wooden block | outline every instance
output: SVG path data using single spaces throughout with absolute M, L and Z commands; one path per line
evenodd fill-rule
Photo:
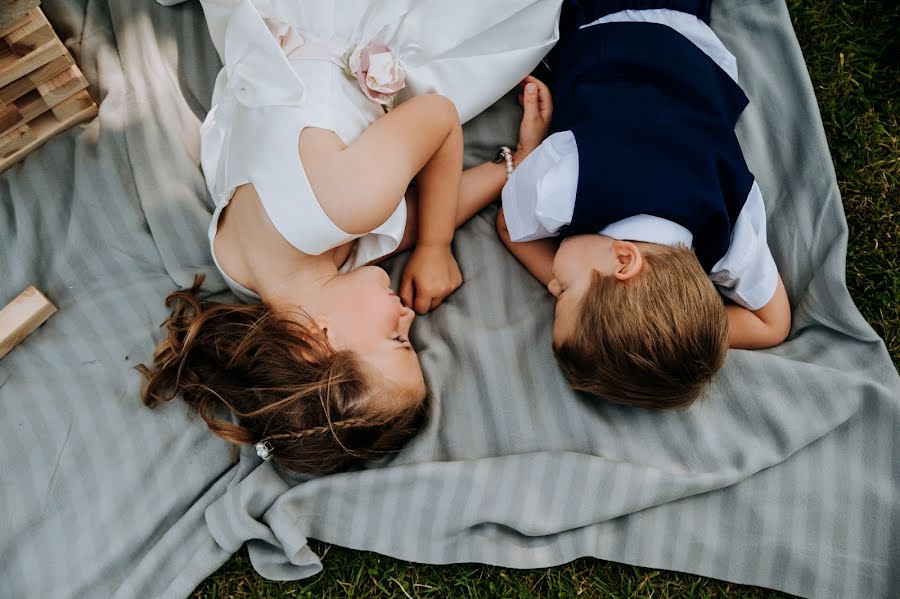
M 52 78 L 48 81 L 37 86 L 37 90 L 48 106 L 53 106 L 71 97 L 78 92 L 88 87 L 88 82 L 81 73 L 77 66 L 73 66 Z
M 55 105 L 51 109 L 56 118 L 60 120 L 65 120 L 74 115 L 86 109 L 91 106 L 95 106 L 88 92 L 85 90 L 77 93 L 71 97 Z
M 44 83 L 74 65 L 74 62 L 68 54 L 66 54 L 55 59 L 43 66 L 0 89 L 0 106 L 10 103 L 27 93 L 37 88 L 38 85 Z
M 61 120 L 84 109 L 93 102 L 88 95 L 78 93 L 87 87 L 88 83 L 75 65 L 68 70 L 24 95 L 13 103 L 0 109 L 0 136 L 6 135 L 14 128 L 31 120 L 65 101 L 70 100 L 70 103 L 55 112 L 56 117 Z
M 37 48 L 49 41 L 56 38 L 55 32 L 40 10 L 33 12 L 33 16 L 28 22 L 3 37 L 9 47 L 16 55 L 23 56 L 28 54 Z
M 90 98 L 77 93 L 87 88 L 88 83 L 75 65 L 70 68 L 17 99 L 11 104 L 0 107 L 0 136 L 4 136 L 13 129 L 29 121 L 66 100 L 73 101 L 55 113 L 58 119 L 64 119 L 88 106 Z
M 9 304 L 0 311 L 0 359 L 4 356 L 15 346 L 58 310 L 40 291 L 31 285 Z
M 55 37 L 46 43 L 36 48 L 25 56 L 18 56 L 8 50 L 0 55 L 0 87 L 5 86 L 19 78 L 32 72 L 59 57 L 65 55 L 67 51 L 61 42 Z
M 4 44 L 0 42 L 0 71 L 10 68 L 19 58 Z
M 11 104 L 12 105 L 6 105 L 0 108 L 0 135 L 4 134 L 9 130 L 25 122 L 16 106 Z
M 13 104 L 18 110 L 22 116 L 26 123 L 46 111 L 50 108 L 47 102 L 37 90 L 33 90 L 18 100 Z
M 39 4 L 39 0 L 2 0 L 0 3 L 0 37 L 4 36 L 25 24 L 33 17 L 33 13 Z
M 63 120 L 56 118 L 52 111 L 46 113 L 38 117 L 33 121 L 25 126 L 30 128 L 33 139 L 20 149 L 12 154 L 0 157 L 0 174 L 7 169 L 36 149 L 55 135 L 79 123 L 95 117 L 98 112 L 98 107 L 91 101 L 88 107 L 79 112 L 74 114 Z M 78 92 L 84 94 L 88 92 Z
M 0 158 L 4 158 L 22 149 L 35 140 L 35 137 L 31 127 L 27 124 L 24 124 L 19 127 L 0 137 Z
M 0 16 L 0 38 L 14 31 L 34 18 L 34 10 L 22 14 L 16 13 L 17 16 L 12 16 L 12 21 L 8 20 L 4 21 L 2 16 Z

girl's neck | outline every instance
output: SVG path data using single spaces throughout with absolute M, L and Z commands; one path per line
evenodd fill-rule
M 269 255 L 262 257 L 269 263 L 263 268 L 258 270 L 255 276 L 256 291 L 263 301 L 272 306 L 302 307 L 307 313 L 314 314 L 321 311 L 321 293 L 323 286 L 339 275 L 330 251 L 316 257 L 297 252 L 298 256 L 280 260 L 276 256 Z
M 311 255 L 301 252 L 285 240 L 269 219 L 257 195 L 250 185 L 238 189 L 220 219 L 216 243 L 216 252 L 221 262 L 223 258 L 230 258 L 226 266 L 241 278 L 237 279 L 254 291 L 267 303 L 274 306 L 301 306 L 308 312 L 315 309 L 322 286 L 338 274 L 333 250 L 319 255 Z

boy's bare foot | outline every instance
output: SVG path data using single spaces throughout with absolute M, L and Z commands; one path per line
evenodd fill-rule
M 517 165 L 546 138 L 548 134 L 553 110 L 551 93 L 548 87 L 542 81 L 530 75 L 523 82 L 525 88 L 519 96 L 519 102 L 524 111 L 522 120 L 520 125 L 519 138 L 515 159 Z

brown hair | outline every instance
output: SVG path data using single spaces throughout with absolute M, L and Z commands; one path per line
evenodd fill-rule
M 656 409 L 676 409 L 690 405 L 723 364 L 728 347 L 728 324 L 723 302 L 693 252 L 686 246 L 642 245 L 643 269 L 637 276 L 625 281 L 594 271 L 592 281 L 581 302 L 577 330 L 554 351 L 561 368 L 574 388 L 623 404 Z
M 148 407 L 170 400 L 178 393 L 197 411 L 214 433 L 236 445 L 268 442 L 272 447 L 272 458 L 287 469 L 312 474 L 328 474 L 397 450 L 421 427 L 428 409 L 427 395 L 419 401 L 404 401 L 405 408 L 394 414 L 376 414 L 366 408 L 374 392 L 372 379 L 353 352 L 334 350 L 322 334 L 314 334 L 296 320 L 277 313 L 265 304 L 226 304 L 199 299 L 198 292 L 204 278 L 201 274 L 190 289 L 173 292 L 165 300 L 172 313 L 164 324 L 169 335 L 156 347 L 151 368 L 142 364 L 137 367 L 145 379 L 141 397 Z M 240 424 L 215 416 L 223 407 L 230 410 Z

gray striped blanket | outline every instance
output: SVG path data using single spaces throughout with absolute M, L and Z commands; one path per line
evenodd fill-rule
M 766 198 L 771 245 L 792 299 L 795 317 L 790 341 L 770 351 L 733 351 L 706 399 L 683 414 L 644 413 L 593 401 L 568 391 L 550 352 L 551 297 L 497 243 L 490 209 L 462 229 L 455 246 L 467 283 L 432 315 L 418 320 L 413 334 L 438 402 L 428 428 L 389 465 L 305 482 L 286 477 L 247 451 L 233 464 L 228 448 L 179 402 L 151 412 L 139 403 L 136 363 L 149 359 L 166 313 L 162 299 L 204 270 L 209 293 L 229 297 L 212 267 L 205 235 L 211 206 L 198 165 L 198 127 L 208 109 L 218 62 L 197 3 L 165 8 L 144 0 L 102 2 L 45 0 L 44 9 L 78 58 L 100 104 L 99 118 L 54 140 L 0 178 L 0 305 L 34 283 L 59 305 L 59 312 L 0 363 L 0 597 L 184 597 L 244 543 L 262 576 L 292 580 L 317 573 L 322 565 L 306 543 L 309 538 L 428 563 L 473 562 L 540 568 L 587 556 L 694 573 L 816 597 L 889 597 L 900 586 L 900 444 L 900 382 L 883 344 L 855 309 L 844 283 L 847 229 L 812 87 L 784 5 L 779 1 L 720 0 L 712 24 L 738 58 L 742 83 L 752 101 L 739 126 L 740 139 Z M 467 158 L 471 163 L 515 138 L 517 108 L 509 97 L 467 126 Z M 398 274 L 403 257 L 390 266 Z

